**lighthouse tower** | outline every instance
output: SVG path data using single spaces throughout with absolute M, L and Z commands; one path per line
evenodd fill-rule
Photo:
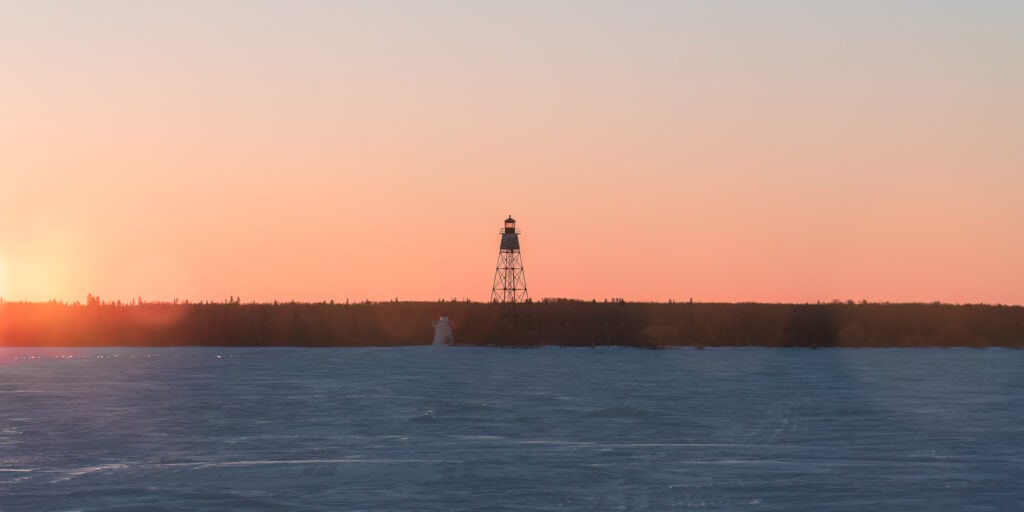
M 516 221 L 510 216 L 505 220 L 501 240 L 497 265 L 492 288 L 491 301 L 505 304 L 514 311 L 515 305 L 529 300 L 518 236 L 515 225 Z

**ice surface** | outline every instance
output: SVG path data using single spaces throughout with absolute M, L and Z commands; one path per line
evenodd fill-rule
M 109 349 L 0 349 L 0 512 L 135 510 L 657 510 L 680 509 L 796 510 L 1024 510 L 1024 352 L 1008 350 L 864 350 L 709 349 L 705 350 L 557 349 L 520 350 L 412 347 L 380 349 L 227 348 Z

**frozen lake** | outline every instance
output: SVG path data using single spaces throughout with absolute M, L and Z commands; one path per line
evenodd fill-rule
M 407 348 L 208 348 L 0 349 L 0 512 L 215 510 L 252 511 L 287 510 L 656 510 L 679 509 L 772 510 L 1024 510 L 1024 351 L 996 349 L 689 349 L 665 350 L 544 348 L 535 350 L 411 347 Z

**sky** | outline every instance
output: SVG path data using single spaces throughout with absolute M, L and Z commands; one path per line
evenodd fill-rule
M 89 293 L 107 299 L 272 301 L 489 299 L 502 221 L 509 213 L 517 219 L 531 298 L 792 302 L 843 300 L 1024 303 L 1024 2 L 1014 1 L 451 1 L 0 1 L 0 296 L 7 300 L 81 300 Z

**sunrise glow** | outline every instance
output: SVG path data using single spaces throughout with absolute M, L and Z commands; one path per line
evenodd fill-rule
M 258 3 L 23 3 L 0 6 L 0 49 L 5 69 L 0 89 L 0 293 L 8 300 L 161 299 L 272 301 L 488 299 L 502 218 L 512 212 L 518 220 L 531 296 L 655 300 L 802 302 L 842 300 L 1024 303 L 1023 241 L 1018 224 L 1024 217 L 1024 131 L 1024 8 L 1020 2 L 842 3 L 544 3 Z

